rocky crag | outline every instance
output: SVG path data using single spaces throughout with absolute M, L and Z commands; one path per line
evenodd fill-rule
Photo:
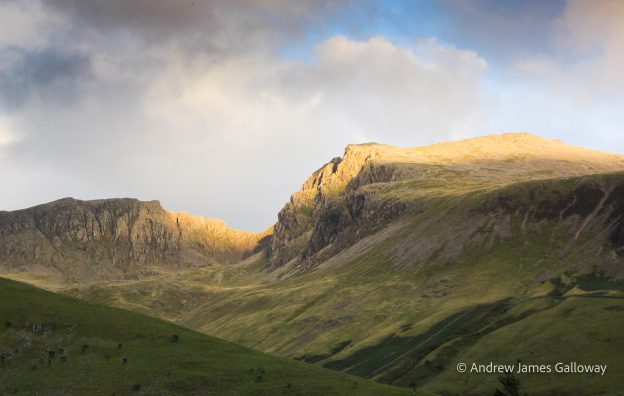
M 316 171 L 291 198 L 280 212 L 267 251 L 270 264 L 277 267 L 287 264 L 305 268 L 322 261 L 364 237 L 382 228 L 409 209 L 418 211 L 425 193 L 429 199 L 432 195 L 458 194 L 463 192 L 495 189 L 518 182 L 561 178 L 624 170 L 624 156 L 573 147 L 560 141 L 544 139 L 528 133 L 511 133 L 415 148 L 403 148 L 372 143 L 348 146 L 342 158 L 335 158 Z
M 162 208 L 158 201 L 143 202 L 133 199 L 113 199 L 86 201 L 66 198 L 57 201 L 27 209 L 10 212 L 0 212 L 0 269 L 5 273 L 24 273 L 58 277 L 65 280 L 87 280 L 131 278 L 153 275 L 159 271 L 164 271 L 207 266 L 216 263 L 236 262 L 250 255 L 263 234 L 251 233 L 229 229 L 223 221 L 208 219 L 183 213 L 170 212 Z

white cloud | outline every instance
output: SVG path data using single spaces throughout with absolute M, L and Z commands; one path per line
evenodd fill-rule
M 13 142 L 15 139 L 15 135 L 10 131 L 12 130 L 11 123 L 11 117 L 4 115 L 4 116 L 0 114 L 0 147 L 7 144 Z
M 513 72 L 505 81 L 496 83 L 496 109 L 492 118 L 493 129 L 502 128 L 506 125 L 515 125 L 521 129 L 555 137 L 584 146 L 624 153 L 624 73 L 624 48 L 621 44 L 621 39 L 624 35 L 624 2 L 607 0 L 594 1 L 572 0 L 567 2 L 562 14 L 553 25 L 552 38 L 555 49 L 548 54 L 535 54 L 518 58 L 513 66 Z
M 26 0 L 20 2 L 14 1 L 0 2 L 0 48 L 7 46 L 11 46 L 25 48 L 39 48 L 45 45 L 49 38 L 51 31 L 50 27 L 53 25 L 57 27 L 61 25 L 62 21 L 58 15 L 50 12 L 39 3 L 35 1 Z
M 487 67 L 487 63 L 474 52 L 460 50 L 429 39 L 416 42 L 413 48 L 399 46 L 382 37 L 377 37 L 364 41 L 354 41 L 338 35 L 317 45 L 314 63 L 292 66 L 279 76 L 279 85 L 291 103 L 315 103 L 310 113 L 321 121 L 317 127 L 323 129 L 322 122 L 331 117 L 366 139 L 386 142 L 392 144 L 415 145 L 447 137 L 452 134 L 467 133 L 482 126 L 485 103 L 480 84 Z
M 429 40 L 418 41 L 413 48 L 399 46 L 381 37 L 359 42 L 338 36 L 318 44 L 312 62 L 293 62 L 266 52 L 248 52 L 227 56 L 215 61 L 212 57 L 175 51 L 115 54 L 106 52 L 90 54 L 93 68 L 80 101 L 56 103 L 38 99 L 30 100 L 16 117 L 15 126 L 23 138 L 13 153 L 12 162 L 28 167 L 47 168 L 46 181 L 32 180 L 28 183 L 54 184 L 54 174 L 58 175 L 54 190 L 86 198 L 116 195 L 136 196 L 145 199 L 160 198 L 167 207 L 225 218 L 237 226 L 260 229 L 271 224 L 281 206 L 311 172 L 327 160 L 341 153 L 346 144 L 373 140 L 388 143 L 415 145 L 443 139 L 454 133 L 466 133 L 480 125 L 484 102 L 480 95 L 480 80 L 486 69 L 486 62 L 473 52 L 460 50 Z M 24 198 L 30 192 L 14 178 L 10 197 L 4 196 L 4 202 L 37 203 L 39 196 Z M 132 74 L 144 63 L 159 64 L 158 68 L 147 68 L 139 75 Z

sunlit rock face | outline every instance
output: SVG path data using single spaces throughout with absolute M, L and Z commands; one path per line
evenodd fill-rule
M 5 274 L 16 273 L 51 275 L 63 280 L 104 279 L 122 279 L 181 269 L 237 262 L 254 253 L 265 252 L 269 265 L 274 268 L 287 265 L 304 270 L 329 258 L 405 216 L 432 210 L 428 206 L 431 199 L 492 191 L 514 183 L 620 171 L 624 170 L 623 156 L 569 146 L 559 141 L 543 139 L 529 134 L 521 133 L 491 136 L 413 148 L 403 148 L 373 143 L 346 146 L 343 157 L 334 158 L 311 175 L 280 212 L 273 228 L 264 233 L 252 233 L 229 229 L 223 221 L 167 211 L 156 201 L 143 202 L 132 199 L 81 201 L 69 198 L 19 211 L 0 213 L 0 271 Z M 622 239 L 620 229 L 614 231 L 612 238 L 617 245 Z M 599 199 L 603 192 L 594 194 Z
M 309 264 L 324 258 L 378 229 L 408 210 L 418 210 L 418 202 L 426 195 L 441 195 L 496 188 L 517 182 L 575 176 L 624 170 L 624 156 L 570 146 L 560 141 L 544 139 L 528 133 L 509 133 L 413 148 L 403 148 L 373 143 L 347 146 L 343 158 L 334 158 L 314 173 L 292 197 L 280 212 L 268 250 L 269 262 L 274 266 L 303 262 Z
M 162 208 L 158 201 L 143 202 L 133 199 L 114 199 L 87 201 L 66 198 L 51 203 L 13 212 L 0 212 L 0 266 L 3 272 L 24 272 L 47 274 L 51 273 L 63 278 L 81 279 L 116 278 L 134 277 L 159 271 L 211 265 L 216 262 L 235 262 L 249 255 L 262 235 L 229 229 L 223 221 L 203 218 L 182 213 L 170 212 Z

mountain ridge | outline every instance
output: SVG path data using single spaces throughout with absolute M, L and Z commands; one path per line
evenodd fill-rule
M 258 240 L 267 233 L 251 233 L 229 229 L 223 220 L 206 219 L 183 212 L 173 212 L 163 209 L 159 201 L 144 201 L 128 198 L 81 201 L 69 197 L 48 203 L 12 212 L 0 211 L 0 267 L 7 271 L 43 273 L 66 279 L 77 278 L 78 280 L 119 278 L 149 275 L 161 269 L 166 270 L 211 265 L 215 262 L 235 262 L 251 254 Z
M 444 394 L 490 394 L 497 384 L 496 377 L 463 377 L 454 370 L 456 363 L 489 359 L 535 361 L 537 356 L 545 360 L 605 358 L 611 368 L 621 363 L 621 319 L 624 283 L 624 162 L 623 156 L 581 149 L 523 133 L 410 149 L 374 144 L 348 146 L 343 157 L 334 158 L 311 175 L 280 212 L 273 233 L 254 235 L 247 250 L 225 250 L 224 256 L 211 256 L 209 232 L 200 250 L 193 236 L 180 245 L 187 254 L 211 265 L 175 266 L 180 256 L 159 266 L 148 276 L 114 276 L 61 283 L 58 287 L 70 295 L 147 314 L 279 356 L 294 358 L 382 382 Z M 609 394 L 624 385 L 620 376 L 607 374 L 600 383 L 591 378 L 522 377 L 521 381 L 535 393 Z M 177 241 L 178 223 L 160 207 L 143 214 L 141 224 L 157 229 L 156 234 Z M 158 240 L 140 239 L 138 246 L 159 247 Z M 28 280 L 50 288 L 46 279 Z M 203 230 L 201 219 L 188 221 Z M 84 250 L 71 250 L 79 261 Z M 533 335 L 524 332 L 527 327 L 538 329 Z M 87 253 L 99 251 L 87 243 Z M 578 345 L 571 357 L 569 345 Z M 3 256 L 7 264 L 16 256 Z M 5 245 L 0 236 L 0 254 Z
M 84 201 L 69 197 L 17 211 L 0 211 L 0 268 L 17 270 L 15 260 L 30 272 L 46 272 L 45 266 L 57 266 L 64 261 L 82 262 L 86 259 L 100 269 L 99 278 L 108 279 L 140 276 L 159 271 L 210 265 L 218 262 L 233 263 L 261 251 L 265 251 L 270 267 L 284 269 L 284 273 L 304 271 L 384 226 L 415 206 L 424 194 L 462 194 L 469 191 L 497 188 L 521 181 L 567 177 L 624 170 L 624 155 L 585 149 L 526 133 L 508 133 L 407 148 L 376 143 L 350 144 L 345 148 L 343 156 L 334 158 L 313 173 L 291 197 L 278 214 L 277 223 L 260 233 L 230 229 L 224 221 L 164 209 L 158 200 L 142 201 L 131 198 L 116 198 Z M 100 239 L 115 244 L 104 250 L 85 246 Z M 80 244 L 69 253 L 60 249 L 63 241 Z M 89 278 L 88 268 L 70 270 L 80 278 Z M 63 269 L 52 268 L 57 277 L 68 278 Z M 108 260 L 111 265 L 105 268 L 97 263 Z M 16 232 L 20 232 L 26 237 L 15 241 Z M 65 225 L 55 231 L 54 222 Z M 116 248 L 125 243 L 125 250 Z
M 357 240 L 411 208 L 420 191 L 411 187 L 410 183 L 433 192 L 435 183 L 444 194 L 496 188 L 522 181 L 567 177 L 624 170 L 624 155 L 614 154 L 570 146 L 560 141 L 545 139 L 528 133 L 511 133 L 473 138 L 455 142 L 445 142 L 423 147 L 405 148 L 374 143 L 347 146 L 343 157 L 336 157 L 313 173 L 279 213 L 268 253 L 270 263 L 277 267 L 287 264 L 309 266 L 311 262 L 322 261 L 323 257 L 315 257 L 319 252 L 339 239 L 339 234 L 349 227 L 358 229 Z

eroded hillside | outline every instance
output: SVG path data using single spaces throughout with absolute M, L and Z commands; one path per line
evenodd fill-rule
M 133 199 L 114 199 L 87 201 L 66 198 L 51 203 L 13 212 L 0 212 L 0 269 L 2 273 L 47 283 L 56 282 L 60 283 L 132 278 L 154 275 L 161 271 L 203 267 L 217 263 L 233 263 L 251 255 L 258 241 L 265 234 L 251 233 L 229 229 L 223 221 L 208 219 L 179 212 L 171 212 L 163 209 L 158 201 L 143 202 Z

